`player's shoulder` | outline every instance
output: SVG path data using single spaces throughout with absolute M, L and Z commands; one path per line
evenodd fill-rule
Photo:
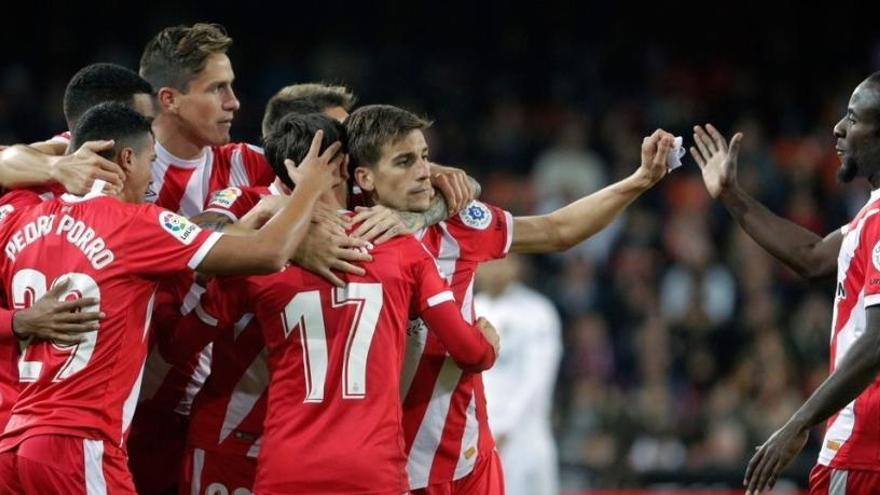
M 264 156 L 264 151 L 262 147 L 248 143 L 242 142 L 232 142 L 221 145 L 217 145 L 210 147 L 215 154 L 230 157 L 235 154 L 255 155 Z
M 478 200 L 473 200 L 464 208 L 458 213 L 454 215 L 446 221 L 447 226 L 454 230 L 465 231 L 480 231 L 489 230 L 493 228 L 500 228 L 506 220 L 505 215 L 505 211 L 498 207 Z

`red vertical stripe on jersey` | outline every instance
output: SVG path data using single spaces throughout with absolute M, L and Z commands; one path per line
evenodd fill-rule
M 405 412 L 403 416 L 404 438 L 405 450 L 408 455 L 410 452 L 417 433 L 427 411 L 439 375 L 444 363 L 443 359 L 432 359 L 431 355 L 442 349 L 442 344 L 429 332 L 426 338 L 426 344 L 409 390 L 403 402 L 403 408 Z
M 175 212 L 179 211 L 180 204 L 185 194 L 187 185 L 192 175 L 197 170 L 194 168 L 181 168 L 170 165 L 167 170 L 163 178 L 162 188 L 157 199 L 156 204 L 171 211 Z
M 445 452 L 461 452 L 461 446 L 467 421 L 466 411 L 473 395 L 473 374 L 463 373 L 452 397 L 438 451 Z M 437 455 L 434 460 L 428 480 L 450 480 L 454 478 L 455 469 L 459 459 L 455 456 L 449 456 Z M 477 451 L 472 453 L 477 456 Z

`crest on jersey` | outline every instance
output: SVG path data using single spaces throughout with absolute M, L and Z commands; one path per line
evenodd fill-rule
M 8 204 L 0 206 L 0 220 L 4 219 L 6 216 L 14 211 L 14 207 L 10 204 Z
M 464 224 L 472 228 L 482 230 L 486 229 L 490 224 L 492 220 L 492 212 L 486 205 L 478 201 L 473 201 L 461 211 L 459 215 Z
M 169 211 L 163 211 L 159 216 L 159 221 L 163 229 L 184 244 L 189 246 L 196 237 L 200 229 L 199 227 L 185 218 Z
M 228 208 L 242 195 L 242 190 L 237 187 L 229 187 L 216 192 L 215 192 L 208 206 L 215 205 Z

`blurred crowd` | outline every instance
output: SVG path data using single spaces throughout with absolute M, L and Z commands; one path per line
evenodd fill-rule
M 739 181 L 749 192 L 777 212 L 823 235 L 847 222 L 868 197 L 864 184 L 838 185 L 831 128 L 844 112 L 850 89 L 880 62 L 876 46 L 866 46 L 850 69 L 818 77 L 815 67 L 797 72 L 797 40 L 753 43 L 757 59 L 746 64 L 737 52 L 728 59 L 685 60 L 674 48 L 626 42 L 607 43 L 550 36 L 541 39 L 502 30 L 489 32 L 483 54 L 454 41 L 424 53 L 418 43 L 321 40 L 303 50 L 221 18 L 236 41 L 231 57 L 237 73 L 236 89 L 243 104 L 231 131 L 235 139 L 256 141 L 264 102 L 282 85 L 313 80 L 347 84 L 358 94 L 360 103 L 394 103 L 426 115 L 435 121 L 428 136 L 433 161 L 463 167 L 483 183 L 483 199 L 520 215 L 547 212 L 632 173 L 638 165 L 641 139 L 660 126 L 692 142 L 691 125 L 712 122 L 727 135 L 744 132 Z M 563 355 L 555 392 L 553 418 L 564 485 L 570 488 L 633 486 L 709 478 L 738 482 L 752 449 L 780 426 L 827 374 L 833 280 L 810 285 L 774 261 L 733 223 L 723 207 L 708 198 L 696 163 L 688 156 L 684 164 L 631 206 L 625 215 L 596 237 L 562 255 L 526 258 L 526 281 L 551 299 L 562 316 Z M 195 20 L 155 16 L 136 31 L 103 40 L 69 42 L 64 33 L 49 33 L 48 65 L 13 57 L 0 65 L 0 143 L 38 141 L 64 130 L 60 102 L 66 80 L 82 65 L 95 61 L 117 62 L 133 68 L 152 27 Z M 802 482 L 815 459 L 816 435 L 793 472 Z

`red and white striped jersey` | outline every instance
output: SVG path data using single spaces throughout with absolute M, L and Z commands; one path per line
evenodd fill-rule
M 838 258 L 838 270 L 831 336 L 830 369 L 833 372 L 857 339 L 863 334 L 866 328 L 866 308 L 880 303 L 880 214 L 880 190 L 875 190 L 867 203 L 851 222 L 842 228 L 843 239 Z M 880 420 L 880 379 L 875 379 L 857 398 L 828 420 L 827 428 L 818 460 L 819 464 L 838 469 L 858 469 L 880 471 L 877 456 L 880 451 L 880 430 L 876 426 Z
M 417 320 L 411 324 L 401 385 L 404 413 L 404 431 L 408 460 L 407 468 L 412 489 L 419 489 L 431 484 L 459 479 L 471 472 L 478 457 L 492 451 L 494 443 L 488 424 L 482 379 L 479 373 L 464 373 L 449 357 L 441 342 Z M 417 236 L 437 261 L 441 272 L 451 287 L 464 319 L 468 322 L 474 322 L 473 291 L 475 272 L 480 262 L 504 257 L 510 248 L 513 232 L 513 219 L 509 212 L 474 200 L 455 217 L 421 231 Z
M 175 157 L 157 141 L 156 146 L 156 158 L 152 166 L 152 181 L 146 200 L 190 218 L 200 213 L 214 192 L 233 187 L 267 186 L 274 181 L 275 175 L 265 158 L 261 148 L 243 143 L 230 143 L 225 145 L 206 147 L 202 157 L 192 160 L 185 160 Z M 209 343 L 204 349 L 175 366 L 171 366 L 156 348 L 150 353 L 145 371 L 142 401 L 148 401 L 152 410 L 173 411 L 188 416 L 194 398 L 211 372 L 212 347 Z M 184 278 L 164 283 L 157 297 L 157 325 L 173 327 L 181 317 L 193 309 L 204 292 L 204 287 Z
M 49 341 L 28 341 L 18 361 L 19 380 L 24 383 L 0 442 L 0 449 L 10 449 L 28 437 L 43 434 L 59 434 L 104 440 L 121 446 L 129 426 L 140 386 L 154 295 L 158 281 L 169 275 L 194 270 L 220 236 L 201 229 L 178 215 L 149 204 L 132 205 L 94 192 L 84 197 L 66 196 L 11 213 L 0 222 L 0 237 L 5 246 L 0 265 L 3 295 L 13 308 L 26 308 L 60 280 L 70 279 L 72 284 L 65 298 L 92 297 L 99 299 L 98 306 L 86 309 L 107 313 L 99 330 L 84 335 L 85 341 L 74 346 L 61 346 Z
M 274 182 L 268 186 L 236 187 L 230 187 L 216 192 L 209 198 L 204 210 L 206 212 L 213 212 L 222 214 L 230 218 L 233 222 L 237 221 L 253 208 L 265 196 L 283 194 Z
M 156 146 L 156 158 L 152 167 L 152 181 L 146 200 L 187 217 L 192 217 L 202 212 L 206 202 L 213 192 L 229 187 L 267 186 L 275 180 L 275 175 L 265 158 L 261 148 L 243 143 L 232 143 L 220 146 L 206 147 L 201 157 L 191 160 L 185 160 L 175 157 L 157 141 Z
M 173 351 L 178 354 L 171 359 L 187 357 L 210 342 L 212 346 L 212 372 L 194 400 L 190 419 L 187 446 L 234 456 L 257 457 L 266 413 L 269 374 L 266 348 L 261 328 L 248 306 L 245 291 L 247 285 L 238 278 L 227 277 L 212 280 L 199 305 L 181 320 L 174 335 Z M 223 308 L 223 324 L 202 308 Z

